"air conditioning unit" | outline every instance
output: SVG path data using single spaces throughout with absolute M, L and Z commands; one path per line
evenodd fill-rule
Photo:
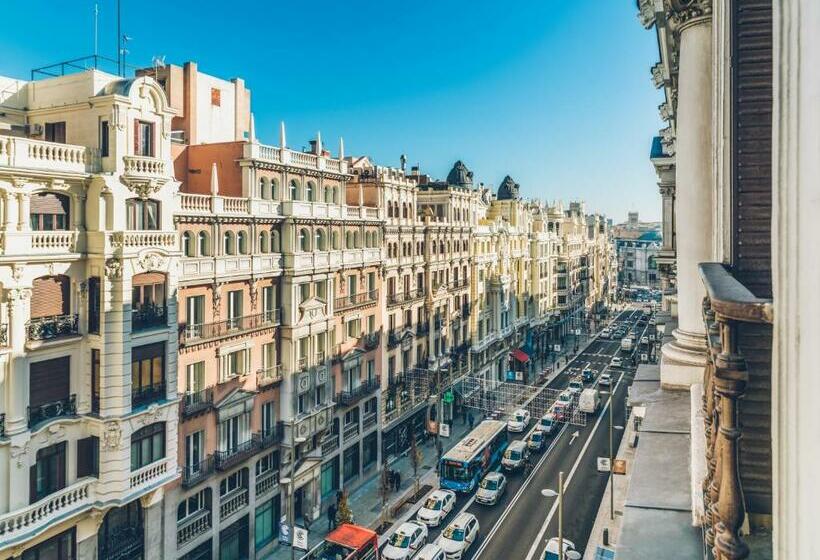
M 25 132 L 27 136 L 42 136 L 44 133 L 44 129 L 42 124 L 38 123 L 30 124 L 25 125 Z

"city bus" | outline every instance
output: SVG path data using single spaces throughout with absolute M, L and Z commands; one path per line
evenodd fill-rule
M 475 488 L 486 473 L 499 463 L 508 443 L 505 422 L 497 420 L 485 420 L 477 426 L 455 446 L 440 459 L 439 470 L 440 487 L 460 492 L 470 492 Z

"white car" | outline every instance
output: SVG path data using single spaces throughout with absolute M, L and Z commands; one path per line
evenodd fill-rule
M 382 553 L 383 558 L 390 560 L 409 560 L 423 547 L 427 540 L 428 532 L 426 525 L 413 521 L 407 521 L 400 526 L 391 536 Z
M 563 558 L 566 560 L 581 560 L 581 554 L 577 552 L 574 543 L 567 538 L 562 539 L 563 549 Z M 549 540 L 545 551 L 544 560 L 559 560 L 559 539 L 554 537 Z
M 476 501 L 482 504 L 492 505 L 496 504 L 506 488 L 506 478 L 503 474 L 496 472 L 491 472 L 484 477 L 480 484 L 476 494 Z
M 607 372 L 603 372 L 599 377 L 599 382 L 598 380 L 599 385 L 606 386 L 610 386 L 611 384 L 611 374 Z
M 454 492 L 449 490 L 436 490 L 428 497 L 423 506 L 417 513 L 416 517 L 418 521 L 430 527 L 439 526 L 442 521 L 452 510 L 456 502 L 456 496 Z
M 475 516 L 469 513 L 464 512 L 459 515 L 451 524 L 447 526 L 435 543 L 444 550 L 447 560 L 460 560 L 464 554 L 476 539 L 479 531 L 479 523 Z
M 536 429 L 550 435 L 555 428 L 556 422 L 553 414 L 548 412 L 542 416 L 537 425 L 536 424 Z
M 428 543 L 422 548 L 414 559 L 415 560 L 446 560 L 446 556 L 444 551 L 437 545 L 432 543 Z
M 584 387 L 583 380 L 579 377 L 579 378 L 572 379 L 569 383 L 568 389 L 570 393 L 574 396 L 580 394 Z
M 504 453 L 501 462 L 502 467 L 508 471 L 512 471 L 523 468 L 526 459 L 529 455 L 529 451 L 526 442 L 522 440 L 518 440 L 511 442 Z
M 649 341 L 648 337 L 647 336 L 643 336 L 641 339 L 641 344 L 646 345 L 648 345 Z
M 565 405 L 571 403 L 573 399 L 573 394 L 570 390 L 566 390 L 559 394 L 557 402 Z
M 612 358 L 611 363 L 611 367 L 622 367 L 623 363 L 622 357 L 616 356 Z
M 508 420 L 507 429 L 510 432 L 523 432 L 529 425 L 531 418 L 529 411 L 525 409 L 519 409 L 514 412 L 512 417 Z

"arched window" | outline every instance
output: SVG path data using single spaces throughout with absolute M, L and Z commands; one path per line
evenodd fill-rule
M 335 204 L 339 204 L 338 195 L 338 188 L 335 186 L 333 186 L 332 191 L 331 202 Z
M 404 203 L 402 205 L 402 216 L 403 218 L 407 218 L 408 216 L 408 210 L 407 205 L 408 204 Z
M 188 257 L 194 256 L 191 236 L 190 232 L 185 231 L 181 238 L 181 249 L 184 255 Z
M 304 228 L 299 231 L 299 246 L 301 251 L 306 252 L 310 252 L 310 235 L 307 229 Z
M 358 248 L 362 248 L 362 235 L 361 231 L 356 231 L 355 234 L 355 247 Z
M 314 202 L 315 190 L 315 185 L 312 181 L 308 181 L 306 185 L 305 194 L 305 199 L 310 202 Z
M 270 235 L 271 241 L 270 248 L 271 252 L 281 252 L 279 232 L 276 230 L 272 230 Z
M 234 233 L 231 231 L 226 231 L 223 235 L 223 253 L 226 255 L 231 255 L 235 254 Z
M 327 203 L 331 203 L 333 202 L 332 198 L 333 194 L 332 189 L 328 187 L 325 187 L 324 194 L 324 201 Z
M 247 234 L 243 231 L 237 232 L 237 238 L 238 254 L 248 254 L 247 239 Z
M 299 185 L 296 179 L 292 179 L 290 183 L 289 192 L 290 200 L 295 200 L 293 201 L 299 200 Z
M 259 181 L 259 194 L 260 198 L 265 199 L 270 199 L 271 197 L 269 187 L 269 183 L 266 177 L 261 177 Z
M 315 250 L 322 251 L 327 250 L 326 241 L 326 234 L 324 230 L 320 228 L 316 230 L 315 237 Z
M 197 238 L 197 246 L 199 256 L 206 256 L 210 255 L 209 238 L 208 234 L 204 231 L 199 231 Z
M 347 249 L 353 249 L 354 247 L 354 233 L 351 231 L 347 231 L 346 234 L 346 239 L 345 243 Z
M 270 249 L 269 246 L 269 235 L 267 231 L 263 231 L 259 233 L 258 240 L 258 251 L 261 253 L 268 253 Z
M 332 248 L 335 250 L 340 250 L 339 232 L 334 230 L 331 235 L 332 239 Z
M 278 182 L 275 178 L 271 178 L 270 183 L 270 196 L 272 200 L 279 200 L 279 189 Z
M 69 197 L 62 194 L 52 193 L 38 193 L 31 196 L 30 201 L 30 228 L 34 231 L 44 231 L 67 230 L 71 228 L 70 221 L 70 201 Z

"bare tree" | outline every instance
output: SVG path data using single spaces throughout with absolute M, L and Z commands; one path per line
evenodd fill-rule
M 422 451 L 417 444 L 415 433 L 411 434 L 410 449 L 410 457 L 414 478 L 414 491 L 416 496 L 419 491 L 419 478 L 418 473 L 423 463 L 423 455 Z

